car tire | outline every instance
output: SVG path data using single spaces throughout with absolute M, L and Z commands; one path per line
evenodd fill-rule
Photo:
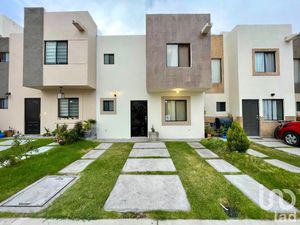
M 276 139 L 280 139 L 279 134 L 280 126 L 277 126 L 274 131 L 274 138 Z
M 283 137 L 284 142 L 289 145 L 294 146 L 299 146 L 300 140 L 299 136 L 293 132 L 286 132 Z

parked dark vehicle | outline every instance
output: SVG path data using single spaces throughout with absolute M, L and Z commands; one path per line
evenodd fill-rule
M 293 146 L 299 146 L 300 144 L 300 122 L 296 121 L 279 121 L 280 126 L 277 126 L 274 132 L 274 136 L 276 139 L 280 139 L 284 141 L 287 144 Z

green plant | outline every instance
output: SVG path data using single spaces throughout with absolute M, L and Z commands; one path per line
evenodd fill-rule
M 213 127 L 209 125 L 205 126 L 205 133 L 211 135 L 212 136 L 216 136 L 217 134 L 217 133 Z
M 89 120 L 85 120 L 83 124 L 83 127 L 84 131 L 88 131 L 91 130 L 92 125 L 96 123 L 96 120 L 92 119 L 87 119 Z
M 74 127 L 71 131 L 73 130 L 79 138 L 84 136 L 84 131 L 82 122 L 78 122 L 76 123 L 75 123 Z
M 228 150 L 232 151 L 245 152 L 247 151 L 250 145 L 250 141 L 248 139 L 246 134 L 238 122 L 234 121 L 236 122 L 233 122 L 231 128 L 230 127 L 227 133 L 227 146 Z
M 224 136 L 222 135 L 226 134 L 226 127 L 223 125 L 222 124 L 218 130 L 218 135 L 220 136 Z
M 52 136 L 52 133 L 50 131 L 50 129 L 49 129 L 45 127 L 44 126 L 45 132 L 43 135 L 43 136 L 48 137 Z
M 152 124 L 151 131 L 152 132 L 154 133 L 156 131 L 153 125 Z

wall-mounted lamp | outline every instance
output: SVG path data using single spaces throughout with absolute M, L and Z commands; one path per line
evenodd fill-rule
M 11 92 L 7 92 L 6 94 L 5 92 L 5 96 L 8 98 L 10 95 L 11 97 Z
M 61 87 L 60 86 L 59 91 L 57 95 L 57 98 L 60 99 L 64 99 L 65 97 L 63 90 L 63 87 Z
M 115 98 L 118 97 L 119 93 L 119 91 L 117 90 L 113 91 L 112 92 L 112 93 Z
M 179 92 L 184 90 L 180 88 L 175 88 L 174 90 L 177 94 L 181 93 Z
M 275 93 L 272 93 L 270 94 L 272 98 L 273 97 L 275 96 Z

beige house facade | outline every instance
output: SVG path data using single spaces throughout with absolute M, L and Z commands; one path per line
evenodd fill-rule
M 97 35 L 97 26 L 87 11 L 67 12 L 48 12 L 43 8 L 24 8 L 24 29 L 5 16 L 0 17 L 0 130 L 12 129 L 25 134 L 43 134 L 46 128 L 52 130 L 58 125 L 65 124 L 71 127 L 77 122 L 89 119 L 97 119 L 97 138 L 102 139 L 147 139 L 152 128 L 158 131 L 160 139 L 200 139 L 204 137 L 205 124 L 212 123 L 218 118 L 229 117 L 240 122 L 249 136 L 258 136 L 271 137 L 278 120 L 295 120 L 300 110 L 300 44 L 300 40 L 286 41 L 286 37 L 292 34 L 292 25 L 238 25 L 231 31 L 216 35 L 210 34 L 211 23 L 209 14 L 156 14 L 146 15 L 146 35 L 109 36 Z

